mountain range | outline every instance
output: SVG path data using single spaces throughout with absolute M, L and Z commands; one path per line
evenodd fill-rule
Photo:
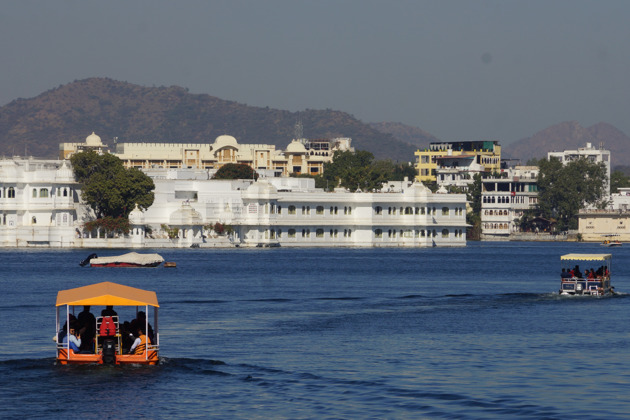
M 428 146 L 432 142 L 444 141 L 419 128 L 395 122 L 364 123 L 348 113 L 329 109 L 323 110 L 308 109 L 298 112 L 251 106 L 203 94 L 191 94 L 187 89 L 176 86 L 147 87 L 106 78 L 88 78 L 56 87 L 33 98 L 15 100 L 0 108 L 0 156 L 29 155 L 44 158 L 58 157 L 59 142 L 83 142 L 92 131 L 100 136 L 105 144 L 112 146 L 115 138 L 120 142 L 142 141 L 180 143 L 212 143 L 218 135 L 227 134 L 234 136 L 241 143 L 272 144 L 281 150 L 301 134 L 295 130 L 298 122 L 303 128 L 303 137 L 311 139 L 351 137 L 354 148 L 372 152 L 377 159 L 414 162 L 414 151 Z M 602 122 L 586 128 L 574 121 L 559 123 L 511 144 L 503 145 L 502 157 L 520 160 L 524 165 L 529 159 L 545 157 L 548 151 L 574 149 L 590 143 L 597 147 L 601 145 L 611 151 L 613 166 L 630 165 L 630 138 L 612 125 Z

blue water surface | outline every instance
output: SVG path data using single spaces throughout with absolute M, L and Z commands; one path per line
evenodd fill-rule
M 519 243 L 469 242 L 468 247 L 456 249 L 304 249 L 154 250 L 177 264 L 177 268 L 131 269 L 81 268 L 77 263 L 89 254 L 116 255 L 112 250 L 40 250 L 0 251 L 4 263 L 0 276 L 0 416 L 39 418 L 75 417 L 94 418 L 290 418 L 626 418 L 630 416 L 629 334 L 630 246 L 606 249 L 591 243 Z M 161 363 L 158 367 L 57 366 L 54 361 L 55 303 L 57 291 L 102 281 L 112 281 L 157 292 L 160 308 Z M 558 297 L 560 255 L 571 252 L 612 252 L 612 279 L 619 296 L 608 298 Z

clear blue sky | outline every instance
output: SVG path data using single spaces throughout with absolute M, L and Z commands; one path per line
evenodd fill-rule
M 146 86 L 176 85 L 188 88 L 191 93 L 203 93 L 243 103 L 295 111 L 328 108 L 345 111 L 366 122 L 393 121 L 419 127 L 444 140 L 496 139 L 506 144 L 563 121 L 576 120 L 585 127 L 604 120 L 630 135 L 630 1 L 536 0 L 510 1 L 469 0 L 403 1 L 338 0 L 190 1 L 92 1 L 4 0 L 0 9 L 0 106 L 18 98 L 30 98 L 59 85 L 90 77 L 105 77 Z

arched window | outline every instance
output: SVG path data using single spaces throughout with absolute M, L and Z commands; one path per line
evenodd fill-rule
M 411 207 L 406 207 L 404 211 L 405 213 L 403 214 L 408 215 L 412 215 L 413 213 L 413 208 Z
M 14 187 L 9 187 L 8 191 L 7 192 L 7 198 L 15 198 L 15 192 Z
M 324 207 L 322 206 L 317 206 L 316 209 L 316 214 L 321 215 L 325 214 L 324 213 Z
M 376 229 L 375 232 L 375 237 L 378 238 L 382 238 L 382 229 Z
M 325 237 L 324 236 L 324 230 L 320 228 L 319 227 L 316 231 L 316 237 L 321 238 Z
M 381 206 L 376 206 L 374 210 L 376 215 L 380 215 L 382 214 L 382 210 L 383 210 Z
M 294 229 L 290 229 L 289 228 L 288 233 L 289 238 L 295 238 L 296 232 L 296 230 Z
M 293 215 L 297 214 L 296 213 L 296 207 L 294 205 L 290 205 L 288 208 L 288 214 Z
M 33 189 L 32 192 L 32 196 L 33 198 L 37 198 L 37 189 Z
M 442 237 L 444 238 L 448 238 L 449 236 L 449 230 L 447 229 L 443 229 L 442 232 Z
M 449 215 L 449 208 L 447 207 L 443 207 L 442 210 L 442 215 Z
M 44 188 L 40 190 L 40 198 L 47 198 L 49 195 L 49 190 L 46 188 Z

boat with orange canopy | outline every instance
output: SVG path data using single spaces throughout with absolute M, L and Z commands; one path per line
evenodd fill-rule
M 145 290 L 110 282 L 104 282 L 66 290 L 58 291 L 56 306 L 56 323 L 57 361 L 62 364 L 141 364 L 156 365 L 159 361 L 158 300 L 155 292 Z M 94 338 L 87 343 L 90 350 L 78 352 L 72 349 L 71 340 L 63 340 L 63 336 L 73 329 L 71 321 L 74 317 L 75 307 L 102 307 L 111 311 L 113 306 L 120 310 L 126 309 L 121 307 L 135 307 L 136 320 L 141 320 L 141 326 L 146 333 L 143 351 L 132 354 L 124 354 L 123 347 L 123 339 L 118 315 L 110 315 L 105 312 L 101 312 L 101 316 L 95 316 L 93 328 Z M 149 307 L 153 308 L 153 335 L 155 343 L 148 340 L 148 331 L 152 329 L 149 320 Z M 138 316 L 144 308 L 144 318 Z

